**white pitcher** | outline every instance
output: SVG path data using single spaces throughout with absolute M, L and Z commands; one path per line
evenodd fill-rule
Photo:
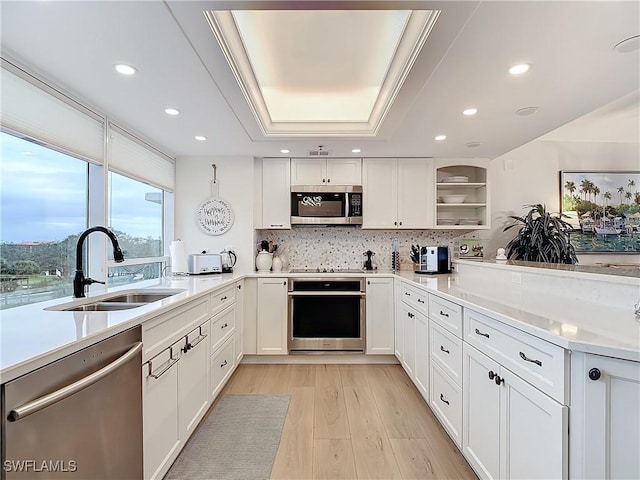
M 269 272 L 271 268 L 272 264 L 273 254 L 263 250 L 257 254 L 255 263 L 256 265 L 257 271 L 262 273 Z

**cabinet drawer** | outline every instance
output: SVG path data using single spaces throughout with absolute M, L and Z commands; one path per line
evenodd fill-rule
M 216 291 L 211 294 L 211 313 L 215 314 L 223 309 L 228 305 L 235 302 L 235 293 L 236 289 L 235 284 L 233 284 Z
M 234 365 L 234 337 L 232 335 L 215 355 L 211 355 L 210 376 L 211 382 L 210 384 L 211 398 L 215 398 L 224 385 L 224 383 L 232 372 Z
M 411 306 L 415 310 L 428 316 L 428 293 L 420 290 L 409 285 L 403 282 L 401 288 L 401 293 L 402 301 Z
M 431 322 L 430 327 L 430 337 L 431 343 L 430 347 L 431 355 L 431 359 L 438 364 L 441 368 L 458 386 L 462 386 L 462 340 L 456 337 L 435 322 Z
M 457 385 L 436 365 L 432 363 L 431 372 L 430 404 L 432 409 L 456 445 L 461 449 L 462 429 L 462 392 L 461 387 Z
M 429 301 L 430 318 L 438 323 L 457 337 L 462 339 L 462 307 L 459 305 L 452 302 L 433 295 L 431 295 Z
M 235 317 L 236 309 L 233 305 L 215 316 L 211 320 L 211 353 L 214 353 L 220 346 L 235 330 Z
M 465 341 L 472 345 L 525 380 L 561 403 L 566 405 L 568 401 L 567 388 L 564 381 L 567 377 L 568 362 L 567 353 L 564 349 L 526 333 L 509 326 L 489 317 L 471 310 L 465 309 Z
M 155 355 L 180 337 L 185 335 L 202 322 L 209 317 L 208 297 L 206 297 L 191 302 L 184 306 L 179 307 L 143 323 L 142 328 L 143 343 L 144 345 L 143 362 Z

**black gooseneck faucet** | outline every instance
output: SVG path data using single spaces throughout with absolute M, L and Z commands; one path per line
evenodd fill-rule
M 89 285 L 93 283 L 99 283 L 104 284 L 106 283 L 89 278 L 85 278 L 83 270 L 83 245 L 84 241 L 89 234 L 96 231 L 100 231 L 108 236 L 113 246 L 114 261 L 119 263 L 124 261 L 124 256 L 121 250 L 117 239 L 114 233 L 110 230 L 101 226 L 95 226 L 84 231 L 80 236 L 77 243 L 76 252 L 76 269 L 73 281 L 73 296 L 76 298 L 81 298 L 85 297 L 84 289 L 85 285 Z

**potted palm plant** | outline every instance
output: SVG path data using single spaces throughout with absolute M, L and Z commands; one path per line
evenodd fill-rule
M 519 226 L 518 234 L 506 245 L 508 259 L 551 263 L 574 264 L 578 262 L 574 248 L 569 239 L 569 233 L 572 229 L 571 225 L 563 220 L 560 213 L 555 215 L 546 211 L 545 205 L 541 204 L 526 205 L 531 209 L 524 217 L 509 216 L 517 222 L 505 227 L 505 231 Z

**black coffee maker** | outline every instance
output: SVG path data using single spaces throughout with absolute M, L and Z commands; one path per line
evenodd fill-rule
M 375 266 L 372 258 L 375 254 L 372 250 L 368 250 L 362 254 L 367 257 L 364 263 L 364 267 L 363 265 L 364 270 L 370 271 L 375 269 Z

